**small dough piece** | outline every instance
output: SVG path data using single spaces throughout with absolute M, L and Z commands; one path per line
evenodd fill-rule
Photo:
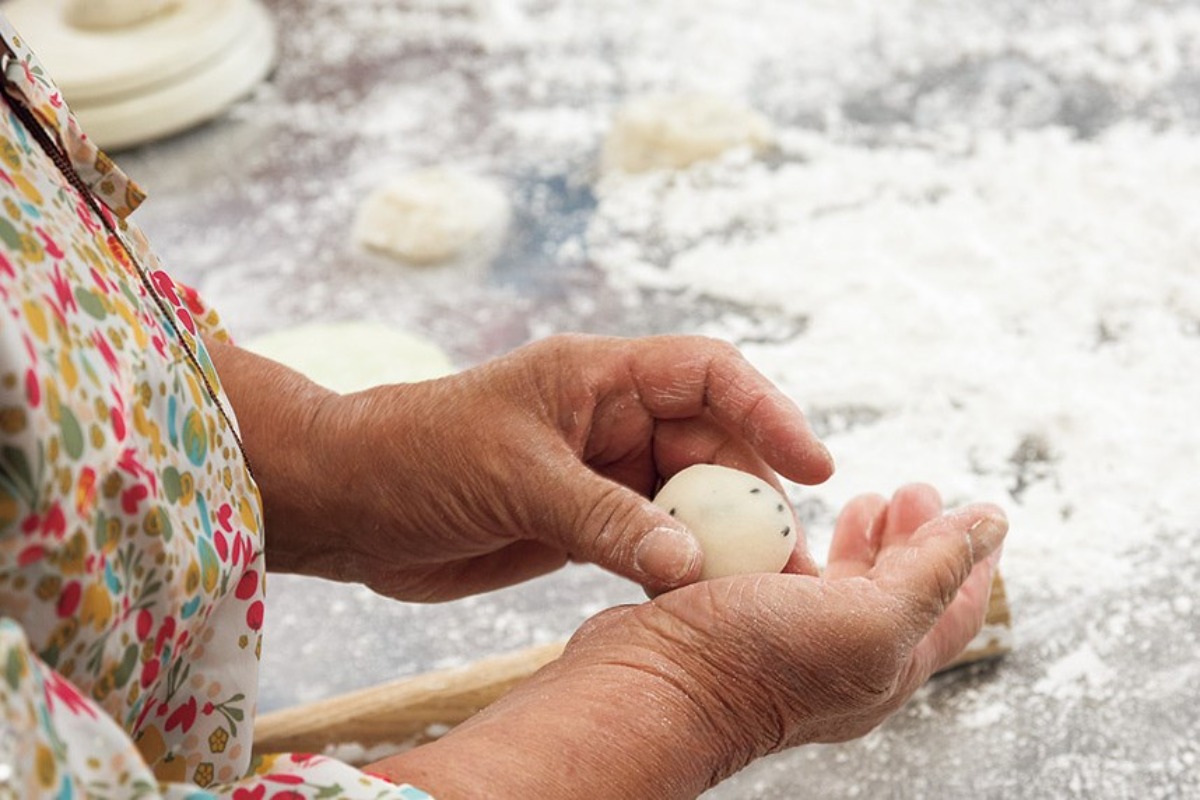
M 504 193 L 494 181 L 451 168 L 438 167 L 411 172 L 381 186 L 362 202 L 353 229 L 353 238 L 363 246 L 411 265 L 433 265 L 456 261 L 469 256 L 489 257 L 502 240 L 510 217 L 509 203 Z
M 246 343 L 246 349 L 289 366 L 319 384 L 340 393 L 349 393 L 384 384 L 416 382 L 452 374 L 455 370 L 448 356 L 436 344 L 378 323 L 348 322 L 305 325 L 270 333 Z
M 690 93 L 674 95 L 652 95 L 632 100 L 618 111 L 604 147 L 603 166 L 605 172 L 618 171 L 632 173 L 661 169 L 683 169 L 697 162 L 715 158 L 734 148 L 747 147 L 757 153 L 766 149 L 774 139 L 773 128 L 766 118 L 749 107 L 719 95 Z
M 155 17 L 177 4 L 178 0 L 69 0 L 65 9 L 65 18 L 68 24 L 76 28 L 86 30 L 104 30 L 130 27 Z
M 754 475 L 721 466 L 702 464 L 685 468 L 669 480 L 652 501 L 686 525 L 699 541 L 705 555 L 701 580 L 733 575 L 780 572 L 788 562 L 797 539 L 796 524 L 788 501 L 771 485 Z

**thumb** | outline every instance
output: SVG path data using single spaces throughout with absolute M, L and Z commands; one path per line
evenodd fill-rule
M 639 583 L 649 590 L 661 592 L 693 582 L 699 578 L 704 557 L 698 541 L 680 522 L 635 491 L 595 473 L 577 460 L 562 472 L 563 486 L 557 501 L 551 503 L 548 535 L 575 558 L 589 561 Z
M 954 601 L 959 589 L 966 583 L 976 567 L 1000 547 L 1008 530 L 1007 519 L 1000 508 L 986 504 L 977 504 L 933 519 L 921 526 L 906 545 L 895 545 L 881 552 L 874 571 L 879 584 L 898 598 L 900 607 L 915 624 L 922 636 L 934 627 Z

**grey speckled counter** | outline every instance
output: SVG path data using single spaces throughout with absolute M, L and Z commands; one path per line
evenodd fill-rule
M 556 330 L 630 335 L 704 330 L 750 344 L 803 337 L 805 325 L 778 313 L 675 290 L 613 280 L 590 259 L 585 234 L 595 207 L 596 151 L 613 109 L 624 96 L 658 86 L 709 85 L 743 94 L 783 129 L 873 147 L 934 129 L 1024 131 L 1056 126 L 1083 143 L 1130 119 L 1200 140 L 1200 3 L 964 2 L 864 3 L 615 2 L 611 3 L 373 2 L 369 0 L 276 0 L 284 60 L 270 84 L 223 119 L 179 138 L 127 153 L 119 160 L 152 191 L 139 219 L 177 274 L 202 288 L 242 338 L 316 320 L 374 319 L 432 338 L 464 367 Z M 1119 583 L 1075 581 L 1069 589 L 1009 571 L 1017 648 L 1008 659 L 937 678 L 880 730 L 858 743 L 804 748 L 763 760 L 710 793 L 713 798 L 876 797 L 1198 797 L 1200 784 L 1200 513 L 1175 510 L 1184 523 L 1145 528 L 1118 557 L 1132 568 Z M 363 589 L 279 576 L 271 580 L 260 707 L 269 710 L 566 636 L 587 616 L 610 605 L 641 600 L 639 589 L 589 567 L 574 567 L 526 586 L 446 605 L 423 607 L 386 602 Z M 353 249 L 346 231 L 358 200 L 385 174 L 437 162 L 462 164 L 502 180 L 514 200 L 513 231 L 489 271 L 480 273 L 407 270 Z M 628 238 L 648 263 L 667 263 L 678 246 L 642 229 Z M 832 512 L 821 504 L 808 508 L 818 549 Z M 1200 338 L 1192 336 L 1178 353 L 1188 371 L 1200 366 Z M 1165 57 L 1174 65 L 1139 76 L 1138 64 L 1160 65 Z

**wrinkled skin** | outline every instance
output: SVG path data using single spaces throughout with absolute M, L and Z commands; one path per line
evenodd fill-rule
M 715 462 L 753 472 L 778 485 L 777 473 L 800 482 L 817 483 L 832 474 L 832 460 L 794 405 L 727 344 L 694 336 L 628 340 L 575 336 L 548 339 L 456 376 L 418 384 L 386 386 L 350 396 L 314 393 L 303 437 L 291 437 L 302 451 L 287 459 L 266 446 L 264 460 L 253 458 L 266 503 L 269 530 L 287 530 L 267 551 L 272 568 L 366 583 L 380 593 L 403 599 L 444 600 L 512 584 L 559 567 L 570 557 L 600 564 L 657 592 L 694 581 L 701 570 L 697 546 L 685 527 L 646 500 L 661 481 L 695 462 Z M 656 528 L 675 532 L 653 558 L 638 549 Z M 310 463 L 317 475 L 267 473 L 283 460 L 287 468 Z M 816 572 L 801 540 L 794 557 L 795 569 Z M 247 429 L 247 446 L 258 444 Z
M 991 579 L 1006 526 L 998 508 L 981 505 L 942 515 L 939 494 L 930 486 L 912 485 L 901 488 L 889 502 L 874 494 L 853 500 L 840 516 L 825 575 L 756 575 L 708 581 L 669 592 L 648 603 L 610 610 L 592 619 L 577 633 L 560 660 L 440 741 L 373 765 L 381 773 L 422 783 L 443 798 L 470 797 L 481 786 L 491 787 L 496 797 L 529 795 L 548 798 L 693 797 L 762 755 L 807 743 L 845 741 L 867 733 L 905 703 L 930 675 L 958 654 L 983 624 Z
M 993 569 L 1007 526 L 1000 508 L 980 504 L 945 514 L 935 488 L 913 483 L 889 499 L 869 494 L 850 502 L 839 517 L 825 572 L 819 575 L 801 538 L 783 574 L 742 576 L 697 583 L 702 558 L 689 532 L 646 499 L 662 481 L 692 463 L 718 463 L 753 472 L 778 485 L 777 473 L 796 482 L 818 483 L 832 474 L 832 461 L 795 406 L 727 344 L 688 336 L 632 340 L 557 336 L 448 379 L 338 396 L 281 367 L 233 348 L 213 344 L 213 356 L 236 408 L 265 504 L 269 567 L 365 584 L 402 599 L 443 600 L 509 585 L 557 568 L 570 557 L 590 561 L 641 583 L 655 600 L 602 613 L 582 627 L 559 660 L 445 738 L 373 765 L 376 771 L 423 786 L 438 797 L 692 797 L 763 754 L 806 743 L 840 741 L 865 734 L 905 702 L 930 674 L 958 654 L 983 624 Z

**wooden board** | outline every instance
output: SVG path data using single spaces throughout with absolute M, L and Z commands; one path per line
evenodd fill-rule
M 489 658 L 458 668 L 431 672 L 260 716 L 256 721 L 255 752 L 300 752 L 321 753 L 341 745 L 356 745 L 356 752 L 391 744 L 397 749 L 431 740 L 481 710 L 560 655 L 566 642 L 556 642 Z M 979 635 L 944 671 L 1000 656 L 1010 649 L 1011 619 L 1003 581 L 996 573 L 985 624 Z M 354 761 L 353 755 L 338 754 L 345 760 Z

